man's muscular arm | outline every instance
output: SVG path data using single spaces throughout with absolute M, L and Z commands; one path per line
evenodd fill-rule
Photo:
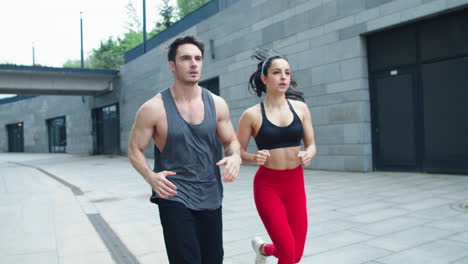
M 240 165 L 242 161 L 240 154 L 240 145 L 235 132 L 231 121 L 229 115 L 229 111 L 228 107 L 226 103 L 222 98 L 217 96 L 213 96 L 214 101 L 216 106 L 217 120 L 217 134 L 224 148 L 225 152 L 225 158 L 217 162 L 217 166 L 226 165 L 222 173 L 223 177 L 223 181 L 228 182 L 234 181 L 237 177 L 240 169 Z
M 165 178 L 176 174 L 173 172 L 164 171 L 156 173 L 151 170 L 144 155 L 144 150 L 151 141 L 152 137 L 155 132 L 155 128 L 159 118 L 161 116 L 156 113 L 161 113 L 162 102 L 160 97 L 157 96 L 141 106 L 136 115 L 135 121 L 132 129 L 128 147 L 128 156 L 130 161 L 133 166 L 144 178 L 152 188 L 160 197 L 165 198 L 176 194 L 176 186 Z

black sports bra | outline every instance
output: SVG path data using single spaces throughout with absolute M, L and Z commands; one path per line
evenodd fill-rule
M 282 127 L 277 126 L 270 122 L 266 116 L 265 110 L 263 102 L 261 104 L 262 119 L 262 123 L 260 128 L 257 134 L 254 139 L 256 143 L 259 150 L 266 149 L 273 149 L 287 147 L 300 146 L 303 135 L 303 128 L 302 123 L 299 117 L 294 110 L 288 99 L 287 101 L 290 109 L 293 114 L 293 121 L 288 126 Z

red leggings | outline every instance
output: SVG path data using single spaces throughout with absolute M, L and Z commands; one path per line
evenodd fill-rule
M 306 199 L 303 170 L 302 165 L 294 169 L 282 170 L 275 170 L 260 166 L 254 178 L 254 196 L 256 207 L 266 229 L 273 243 L 264 245 L 265 254 L 278 257 L 278 264 L 291 264 L 299 262 L 303 254 L 308 225 Z

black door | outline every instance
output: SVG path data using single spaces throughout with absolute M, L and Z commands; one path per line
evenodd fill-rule
M 50 119 L 46 121 L 48 129 L 49 145 L 49 152 L 54 153 L 65 153 L 66 151 L 67 140 L 66 133 L 66 126 L 65 117 L 58 117 L 60 118 L 56 118 Z
M 372 85 L 373 101 L 373 141 L 375 167 L 379 170 L 417 170 L 421 167 L 420 155 L 418 155 L 416 131 L 417 127 L 415 92 L 416 82 L 416 74 L 412 71 L 408 70 L 404 71 L 393 70 L 393 71 L 373 75 Z
M 93 109 L 92 115 L 93 121 L 93 134 L 94 154 L 106 154 L 115 155 L 120 154 L 120 132 L 119 111 L 118 104 L 111 105 L 99 108 Z
M 7 125 L 8 137 L 8 151 L 11 152 L 24 152 L 24 142 L 23 123 L 21 122 L 13 124 L 11 124 Z
M 422 67 L 422 80 L 424 89 L 423 98 L 425 153 L 424 161 L 426 170 L 433 172 L 458 172 L 462 173 L 468 171 L 468 77 L 467 73 L 468 69 L 468 57 L 463 57 L 447 60 L 424 64 Z

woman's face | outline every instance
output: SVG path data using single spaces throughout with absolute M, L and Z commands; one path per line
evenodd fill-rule
M 262 80 L 265 84 L 267 88 L 267 93 L 285 93 L 288 89 L 290 85 L 291 80 L 290 67 L 289 63 L 284 59 L 280 58 L 272 59 L 270 66 L 267 71 L 267 76 L 261 75 Z

